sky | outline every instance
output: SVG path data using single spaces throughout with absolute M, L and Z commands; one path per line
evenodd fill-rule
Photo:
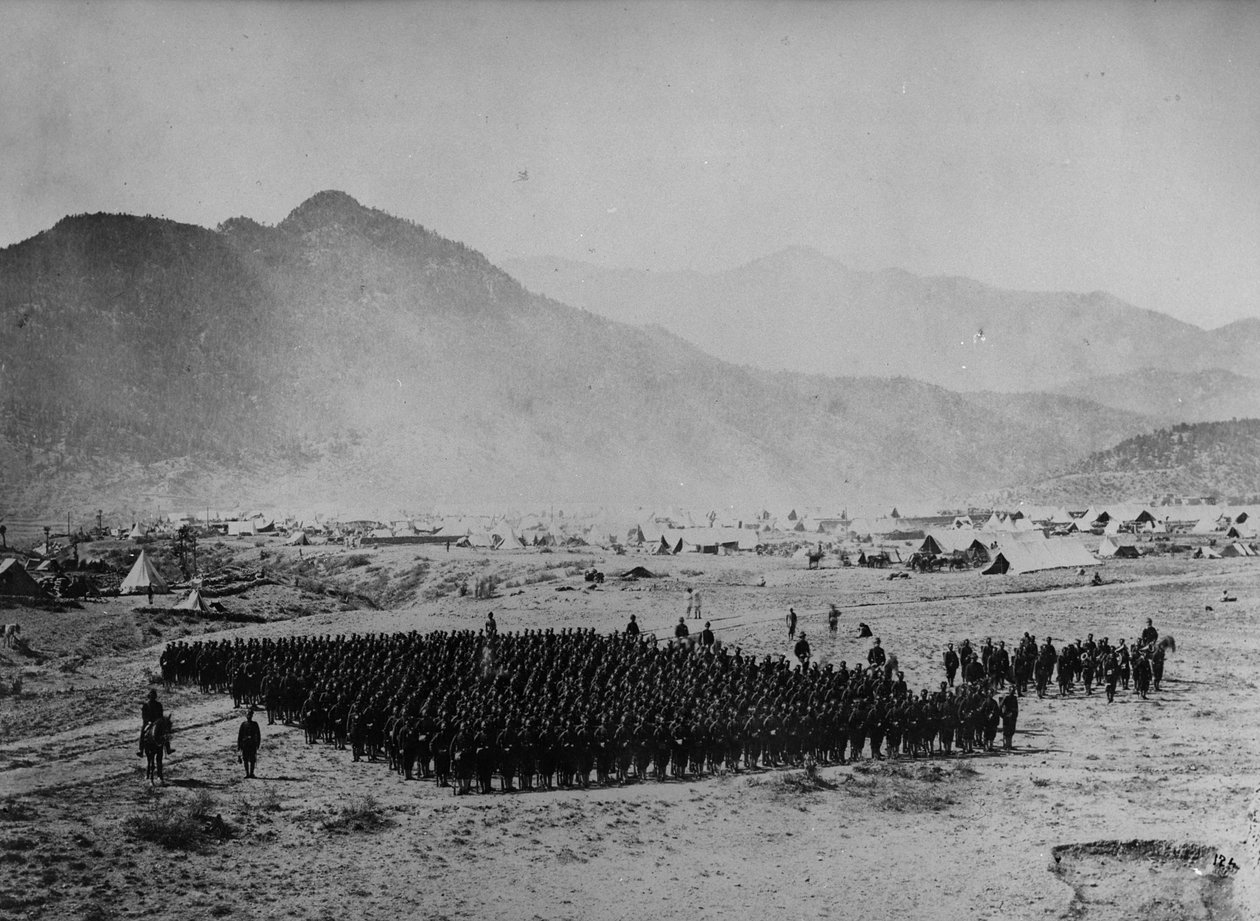
M 333 188 L 499 258 L 557 256 L 616 267 L 717 272 L 790 246 L 809 246 L 858 269 L 956 275 L 1017 289 L 1103 291 L 1209 329 L 1260 310 L 1260 3 L 1104 2 L 583 3 L 0 2 L 0 247 L 32 236 L 68 214 L 103 211 L 157 215 L 210 227 L 237 214 L 274 224 L 314 192 Z

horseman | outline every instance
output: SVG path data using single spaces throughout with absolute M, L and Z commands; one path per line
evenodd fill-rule
M 158 699 L 156 690 L 151 689 L 148 698 L 142 706 L 142 726 L 138 742 L 138 756 L 143 756 L 144 752 L 142 747 L 145 731 L 164 716 L 163 706 Z M 163 740 L 166 753 L 171 755 L 172 751 L 169 736 L 165 736 Z

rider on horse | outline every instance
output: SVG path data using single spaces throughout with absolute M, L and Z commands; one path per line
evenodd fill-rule
M 142 706 L 142 726 L 138 743 L 138 756 L 143 756 L 143 741 L 146 730 L 164 716 L 163 706 L 157 698 L 156 690 L 150 690 L 148 699 Z M 163 740 L 166 754 L 173 753 L 168 734 Z

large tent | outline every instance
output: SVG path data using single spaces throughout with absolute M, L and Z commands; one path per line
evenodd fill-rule
M 1096 559 L 1075 539 L 1047 539 L 1037 531 L 1028 533 L 1005 535 L 999 541 L 998 549 L 990 566 L 983 570 L 983 574 L 1019 574 L 1058 568 L 1090 567 L 1096 565 Z
M 120 594 L 166 593 L 170 591 L 168 586 L 152 561 L 147 555 L 147 551 L 142 550 L 135 563 L 120 587 Z
M 304 530 L 299 530 L 292 533 L 285 541 L 286 546 L 302 546 L 309 545 L 309 540 Z
M 0 596 L 19 597 L 45 597 L 46 593 L 16 558 L 0 559 Z

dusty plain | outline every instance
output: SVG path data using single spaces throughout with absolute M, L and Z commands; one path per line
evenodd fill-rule
M 282 918 L 585 919 L 658 918 L 1013 919 L 1260 918 L 1254 801 L 1260 781 L 1260 562 L 1158 558 L 1107 562 L 1097 588 L 1074 570 L 990 578 L 973 571 L 888 579 L 889 571 L 841 568 L 831 556 L 818 571 L 785 557 L 615 555 L 595 550 L 503 553 L 415 545 L 353 551 L 330 547 L 284 548 L 242 541 L 230 547 L 238 560 L 283 582 L 222 600 L 231 613 L 263 612 L 267 622 L 238 625 L 149 610 L 144 598 L 109 598 L 56 609 L 0 608 L 0 620 L 21 622 L 25 646 L 0 653 L 0 918 Z M 705 615 L 724 644 L 754 655 L 791 655 L 783 617 L 793 605 L 821 663 L 864 660 L 870 641 L 856 637 L 864 621 L 898 657 L 912 689 L 937 686 L 947 641 L 1016 640 L 1026 630 L 1060 643 L 1093 635 L 1134 640 L 1148 616 L 1177 642 L 1161 690 L 1145 701 L 1123 691 L 1110 706 L 1103 695 L 1024 700 L 1013 753 L 824 767 L 818 772 L 771 770 L 601 789 L 462 796 L 322 745 L 307 747 L 297 726 L 265 725 L 257 779 L 245 780 L 232 750 L 241 713 L 229 699 L 186 688 L 160 693 L 177 730 L 164 785 L 146 783 L 135 746 L 140 709 L 166 642 L 211 631 L 216 638 L 479 628 L 492 609 L 502 630 L 579 627 L 616 632 L 634 612 L 645 630 L 667 638 L 683 612 L 687 585 L 703 592 Z M 174 848 L 137 837 L 134 822 L 163 808 L 193 806 L 205 825 Z M 310 590 L 321 577 L 394 602 L 385 610 L 356 607 Z M 492 573 L 502 580 L 492 600 L 458 596 L 456 585 Z M 1236 861 L 1237 874 L 1220 880 L 1211 873 L 1217 854 Z M 659 577 L 625 582 L 618 575 L 640 564 Z M 581 572 L 594 564 L 607 575 L 603 586 L 589 587 Z M 828 603 L 843 611 L 837 636 L 826 633 Z M 368 563 L 346 569 L 348 552 L 366 553 Z

